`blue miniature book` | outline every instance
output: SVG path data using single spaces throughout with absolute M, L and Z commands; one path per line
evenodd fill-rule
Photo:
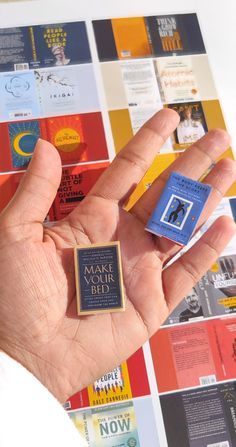
M 173 172 L 170 176 L 155 209 L 150 218 L 145 229 L 155 235 L 162 236 L 175 242 L 180 245 L 186 245 L 190 240 L 206 202 L 212 189 L 209 185 L 195 181 L 189 178 Z

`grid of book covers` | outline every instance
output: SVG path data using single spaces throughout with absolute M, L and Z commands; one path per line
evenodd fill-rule
M 47 219 L 54 222 L 64 217 L 82 200 L 116 154 L 154 113 L 164 107 L 170 107 L 180 114 L 180 125 L 165 144 L 129 200 L 127 210 L 145 192 L 159 174 L 184 151 L 212 128 L 225 126 L 196 13 L 174 15 L 120 18 L 39 25 L 0 29 L 0 145 L 0 211 L 4 208 L 15 192 L 31 158 L 37 139 L 41 137 L 53 143 L 62 158 L 62 181 Z M 78 429 L 87 440 L 90 447 L 232 447 L 236 445 L 236 242 L 235 238 L 219 258 L 148 343 L 124 363 L 69 399 L 64 405 Z M 236 185 L 233 185 L 212 216 L 200 231 L 204 232 L 219 215 L 226 214 L 236 219 Z M 232 149 L 228 149 L 222 157 L 233 157 Z

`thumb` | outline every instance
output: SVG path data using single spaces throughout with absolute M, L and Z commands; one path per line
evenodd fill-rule
M 36 222 L 43 222 L 51 206 L 54 199 L 61 180 L 61 162 L 59 154 L 53 145 L 41 139 L 39 139 L 36 145 L 32 159 L 26 172 L 18 188 L 16 193 L 4 211 L 5 217 L 13 223 L 22 224 Z

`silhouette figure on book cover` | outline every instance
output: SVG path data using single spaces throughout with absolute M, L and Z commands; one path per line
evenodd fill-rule
M 185 211 L 184 206 L 185 208 L 185 203 L 182 203 L 177 197 L 176 200 L 178 203 L 176 209 L 171 212 L 168 221 L 170 223 L 172 222 L 175 223 L 179 216 L 179 213 L 183 212 L 183 216 L 185 215 Z

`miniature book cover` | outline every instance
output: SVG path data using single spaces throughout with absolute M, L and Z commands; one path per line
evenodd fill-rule
M 143 17 L 131 17 L 127 18 L 112 18 L 112 27 L 117 51 L 119 59 L 136 58 L 141 58 L 151 56 L 151 50 L 148 33 L 147 32 L 145 21 Z
M 184 56 L 180 58 L 177 56 L 170 56 L 172 57 L 158 58 L 155 61 L 157 72 L 157 78 L 159 83 L 159 87 L 163 103 L 167 103 L 186 102 L 200 100 L 201 98 L 201 94 L 199 84 L 199 78 L 194 65 L 194 60 L 192 56 Z M 204 66 L 201 68 L 203 73 L 205 69 Z
M 93 384 L 88 386 L 88 390 L 89 402 L 91 406 L 108 404 L 123 401 L 132 398 L 132 394 L 128 368 L 127 362 L 123 362 L 122 364 L 107 373 L 103 376 L 96 380 Z
M 3 74 L 0 78 L 0 86 L 1 104 L 0 109 L 1 111 L 0 122 L 9 121 L 17 121 L 29 119 L 38 118 L 40 114 L 40 109 L 35 82 L 34 73 L 29 71 L 24 71 L 20 72 Z
M 195 447 L 232 447 L 236 445 L 235 419 L 236 407 L 236 381 L 223 383 L 196 389 L 186 390 L 176 393 L 166 394 L 160 395 L 160 400 L 166 432 L 168 447 L 184 446 Z
M 146 58 L 143 60 L 128 60 L 120 62 L 120 66 L 123 83 L 128 104 L 133 132 L 136 133 L 146 121 L 152 117 L 157 111 L 162 109 L 163 107 L 157 81 L 154 65 L 152 60 Z
M 162 326 L 172 325 L 180 323 L 191 322 L 196 322 L 205 318 L 209 316 L 208 304 L 203 292 L 199 286 L 198 282 L 185 296 L 183 300 L 178 304 L 168 317 Z
M 92 420 L 95 438 L 97 447 L 120 447 L 118 446 L 140 447 L 135 410 L 133 403 L 131 402 L 117 404 L 110 406 L 92 409 Z
M 12 164 L 12 168 L 25 169 L 29 163 L 33 154 L 38 139 L 41 135 L 40 123 L 38 119 L 33 121 L 25 121 L 14 123 L 9 123 L 8 128 L 10 140 L 10 144 Z
M 76 427 L 85 440 L 88 442 L 88 446 L 105 447 L 140 447 L 140 442 L 137 427 L 137 418 L 135 405 L 131 400 L 130 402 L 115 404 L 111 406 L 106 406 L 72 412 L 69 414 Z
M 174 132 L 174 136 L 173 147 L 174 150 L 182 150 L 188 148 L 192 144 L 196 142 L 206 134 L 208 130 L 206 119 L 201 102 L 197 101 L 198 102 L 189 102 L 173 104 L 169 104 L 168 107 L 174 110 L 178 113 L 180 118 L 180 122 L 177 128 Z
M 191 14 L 164 15 L 147 17 L 146 22 L 152 44 L 153 53 L 157 56 L 161 57 L 171 55 L 201 54 L 206 52 L 201 33 L 196 13 L 189 13 Z
M 144 58 L 152 55 L 151 47 L 144 17 L 131 17 L 127 18 L 114 18 L 110 20 L 94 20 L 93 25 L 96 43 L 99 59 L 101 61 L 117 60 L 118 59 L 123 60 L 133 58 Z
M 202 385 L 214 383 L 219 379 L 220 368 L 217 361 L 218 353 L 214 350 L 215 340 L 214 321 L 208 323 L 207 321 L 196 322 L 193 324 L 185 324 L 159 330 L 154 336 L 150 343 L 152 356 L 159 393 L 165 392 Z M 166 362 L 161 362 L 164 357 Z
M 120 403 L 124 401 L 141 397 L 150 396 L 150 388 L 148 374 L 145 361 L 143 349 L 141 348 L 131 356 L 131 357 L 109 372 L 84 389 L 79 391 L 69 398 L 69 400 L 63 405 L 66 410 L 71 411 L 87 407 L 106 405 L 116 403 Z
M 61 116 L 96 111 L 100 109 L 100 107 L 97 88 L 92 64 L 81 64 L 79 65 L 64 67 L 57 67 L 38 69 L 34 71 L 35 75 L 40 103 L 41 109 L 41 116 L 45 117 L 54 116 Z
M 30 68 L 37 68 L 55 66 L 63 66 L 87 63 L 91 63 L 91 57 L 86 27 L 85 22 L 72 22 L 70 23 L 65 23 L 47 24 L 32 26 L 6 28 L 0 29 L 0 46 L 1 50 L 0 57 L 0 71 L 10 71 L 27 70 Z
M 110 242 L 110 243 L 87 245 L 89 246 L 77 246 L 74 251 L 75 257 L 75 269 L 77 296 L 77 309 L 79 315 L 85 315 L 94 313 L 124 311 L 124 299 L 121 260 L 119 242 Z
M 29 62 L 32 57 L 32 50 L 30 30 L 31 27 L 14 27 L 12 28 L 4 28 L 0 29 L 0 46 L 1 50 L 0 57 L 0 72 L 11 71 L 25 70 L 29 69 Z
M 87 195 L 100 176 L 109 165 L 108 161 L 103 163 L 86 164 L 77 166 L 69 166 L 62 169 L 62 175 L 61 182 L 56 195 L 53 205 L 55 217 L 56 220 L 60 220 L 69 214 Z
M 60 155 L 62 164 L 65 164 L 83 162 L 87 160 L 87 146 L 85 141 L 81 119 L 80 115 L 67 115 L 67 116 L 47 118 L 46 123 L 48 135 L 48 139 L 57 149 Z
M 199 288 L 206 301 L 210 316 L 229 314 L 236 312 L 236 254 L 232 254 L 227 256 L 223 256 L 217 259 L 215 263 L 211 267 L 203 276 L 199 282 Z
M 152 215 L 147 225 L 146 230 L 151 232 L 159 236 L 163 236 L 181 245 L 186 245 L 190 239 L 206 202 L 211 191 L 211 187 L 209 185 L 198 182 L 174 172 L 170 176 L 165 188 L 161 196 L 157 206 Z
M 101 112 L 93 112 L 91 113 L 85 113 L 81 114 L 60 116 L 48 118 L 44 121 L 46 122 L 47 138 L 57 149 L 60 155 L 63 165 L 71 163 L 80 163 L 108 159 L 108 155 L 107 146 Z
M 31 27 L 32 50 L 33 58 L 31 62 L 31 67 L 34 68 L 52 66 L 62 66 L 87 63 L 91 62 L 91 57 L 87 33 L 85 22 L 79 22 L 47 24 L 38 25 Z
M 236 340 L 236 331 L 235 318 L 213 319 L 192 324 L 179 325 L 174 327 L 162 329 L 155 334 L 150 343 L 152 356 L 159 393 L 172 391 L 176 389 L 180 389 L 189 388 L 200 385 L 209 385 L 224 380 L 231 380 L 235 378 Z M 165 357 L 165 363 L 161 361 Z M 166 372 L 168 369 L 168 377 Z

